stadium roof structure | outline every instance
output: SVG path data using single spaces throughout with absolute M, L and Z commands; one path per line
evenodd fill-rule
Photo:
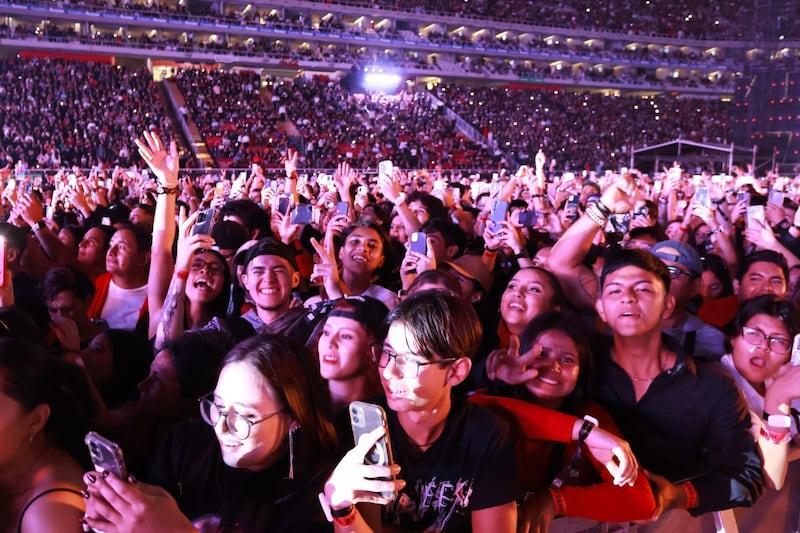
M 718 164 L 730 171 L 735 163 L 755 163 L 757 149 L 755 145 L 751 148 L 725 144 L 704 143 L 683 139 L 677 139 L 672 141 L 635 149 L 631 155 L 631 168 L 639 168 L 636 163 L 647 162 L 653 162 L 654 168 L 657 169 L 662 166 L 661 162 L 671 162 L 675 161 L 692 165 L 698 164 L 703 166 L 709 163 Z

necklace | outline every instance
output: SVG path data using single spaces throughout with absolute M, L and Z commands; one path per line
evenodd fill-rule
M 633 383 L 644 382 L 651 382 L 655 380 L 659 375 L 647 378 L 636 377 L 632 375 L 620 365 L 622 369 Z M 663 348 L 660 348 L 658 355 L 658 364 L 660 372 L 663 371 L 663 364 L 662 360 Z M 613 352 L 612 354 L 612 360 L 613 358 Z
M 657 376 L 649 378 L 637 378 L 626 372 L 626 373 L 631 380 L 635 383 L 640 382 L 646 382 L 655 380 Z

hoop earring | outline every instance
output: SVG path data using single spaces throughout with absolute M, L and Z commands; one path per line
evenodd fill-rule
M 289 479 L 294 479 L 294 447 L 295 433 L 301 426 L 295 422 L 289 429 L 288 433 L 289 455 L 289 471 L 288 475 Z

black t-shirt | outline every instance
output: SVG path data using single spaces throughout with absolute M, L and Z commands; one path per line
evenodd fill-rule
M 408 482 L 394 501 L 385 507 L 383 521 L 412 531 L 471 531 L 470 512 L 505 504 L 515 500 L 519 494 L 513 441 L 507 424 L 489 411 L 461 400 L 455 400 L 442 434 L 430 448 L 423 452 L 411 443 L 393 411 L 386 409 L 395 462 L 403 468 L 398 476 Z
M 303 474 L 296 474 L 295 479 L 288 479 L 288 461 L 280 460 L 266 471 L 256 472 L 227 466 L 223 461 L 213 429 L 199 420 L 187 420 L 178 425 L 155 456 L 148 481 L 163 487 L 174 496 L 182 512 L 193 520 L 210 515 L 220 515 L 224 531 L 249 532 L 263 532 L 294 531 L 301 532 L 331 531 L 333 526 L 324 518 L 317 496 L 331 471 L 331 465 L 323 465 L 311 469 L 295 464 L 295 470 L 302 470 Z

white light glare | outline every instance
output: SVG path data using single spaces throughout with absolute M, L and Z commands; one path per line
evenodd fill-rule
M 365 88 L 375 90 L 391 90 L 396 88 L 400 84 L 402 80 L 401 76 L 397 74 L 377 73 L 366 73 L 364 76 L 364 84 Z

